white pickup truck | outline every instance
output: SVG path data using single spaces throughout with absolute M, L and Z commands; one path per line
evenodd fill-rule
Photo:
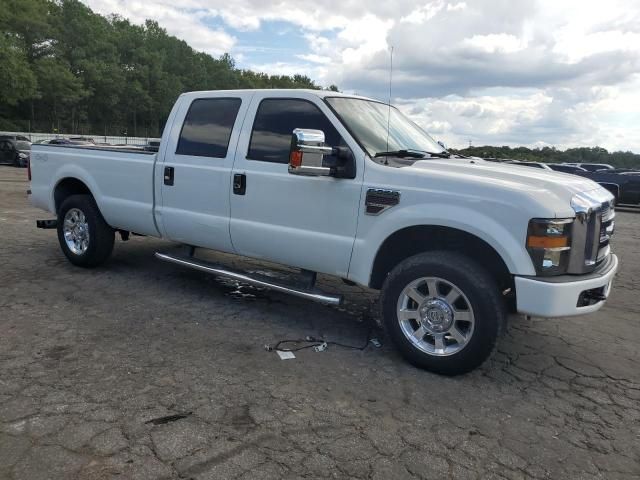
M 111 254 L 116 231 L 125 241 L 130 233 L 163 238 L 187 245 L 184 256 L 156 253 L 161 260 L 328 303 L 341 303 L 341 296 L 319 291 L 314 285 L 317 271 L 380 290 L 380 308 L 385 327 L 402 354 L 416 366 L 447 375 L 464 373 L 480 365 L 491 354 L 510 310 L 541 318 L 588 314 L 604 306 L 619 262 L 608 246 L 614 227 L 613 195 L 594 182 L 577 176 L 488 162 L 452 154 L 395 108 L 375 100 L 323 91 L 291 90 L 236 90 L 186 93 L 179 97 L 169 116 L 158 152 L 75 146 L 33 145 L 30 168 L 32 204 L 56 215 L 56 219 L 39 221 L 40 227 L 57 229 L 61 249 L 73 264 L 84 267 L 100 266 Z M 301 269 L 300 281 L 288 283 L 206 262 L 195 256 L 196 247 L 243 255 Z

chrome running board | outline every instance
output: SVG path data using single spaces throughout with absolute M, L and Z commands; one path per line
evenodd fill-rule
M 300 287 L 282 282 L 267 276 L 258 274 L 250 274 L 232 270 L 224 266 L 190 257 L 180 256 L 157 252 L 154 255 L 161 260 L 207 273 L 227 278 L 241 282 L 285 293 L 326 304 L 333 305 L 340 305 L 343 301 L 343 295 L 333 295 L 325 293 L 313 288 L 308 288 Z

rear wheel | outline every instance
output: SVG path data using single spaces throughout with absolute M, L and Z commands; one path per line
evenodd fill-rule
M 400 263 L 387 277 L 381 295 L 381 307 L 386 329 L 403 356 L 414 365 L 440 374 L 453 375 L 465 373 L 481 365 L 490 355 L 494 349 L 506 317 L 505 306 L 497 285 L 492 276 L 476 263 L 464 256 L 456 253 L 443 251 L 419 254 Z
M 104 220 L 93 198 L 89 195 L 72 195 L 63 201 L 58 212 L 57 232 L 61 248 L 68 260 L 75 265 L 83 267 L 96 267 L 108 259 L 112 252 L 114 244 L 114 231 Z

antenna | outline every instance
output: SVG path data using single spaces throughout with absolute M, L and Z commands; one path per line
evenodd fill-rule
M 390 59 L 389 82 L 389 90 L 388 109 L 387 130 L 386 147 L 386 151 L 389 151 L 389 145 L 390 123 L 391 103 L 392 89 L 392 85 L 393 63 L 393 55 L 394 47 L 392 44 L 390 52 Z M 387 157 L 385 157 L 385 164 L 388 164 Z

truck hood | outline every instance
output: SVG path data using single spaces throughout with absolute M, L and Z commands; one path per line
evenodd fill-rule
M 568 203 L 575 194 L 602 188 L 598 184 L 589 179 L 570 174 L 523 166 L 487 161 L 480 159 L 467 159 L 453 158 L 451 159 L 432 159 L 416 161 L 410 168 L 418 173 L 439 172 L 446 172 L 451 175 L 462 177 L 472 176 L 478 182 L 489 182 L 495 187 L 500 187 L 513 190 L 524 190 L 536 196 L 547 194 L 554 196 Z

